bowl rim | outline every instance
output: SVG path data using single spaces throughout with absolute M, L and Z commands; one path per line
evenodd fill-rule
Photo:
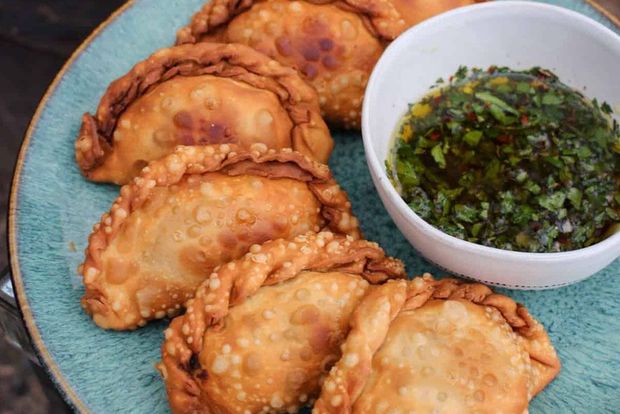
M 507 250 L 466 241 L 445 233 L 424 220 L 407 205 L 390 181 L 386 172 L 374 149 L 371 128 L 369 123 L 371 98 L 375 93 L 376 85 L 384 68 L 394 63 L 387 63 L 393 54 L 397 53 L 414 37 L 428 28 L 440 25 L 444 21 L 465 14 L 476 13 L 490 9 L 517 9 L 521 11 L 534 11 L 559 16 L 572 21 L 596 33 L 596 36 L 620 45 L 620 36 L 600 23 L 578 12 L 558 6 L 521 0 L 510 0 L 475 4 L 458 8 L 430 18 L 410 28 L 404 32 L 387 47 L 373 69 L 367 85 L 362 108 L 362 136 L 367 163 L 379 193 L 383 193 L 395 208 L 395 212 L 404 220 L 417 226 L 424 234 L 453 248 L 486 257 L 501 257 L 510 261 L 523 260 L 540 263 L 554 263 L 587 258 L 606 253 L 616 247 L 620 247 L 620 230 L 593 245 L 574 250 L 559 252 L 527 252 Z M 616 255 L 620 256 L 620 249 Z

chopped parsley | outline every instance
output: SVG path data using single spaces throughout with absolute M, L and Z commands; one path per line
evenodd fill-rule
M 419 102 L 411 104 L 398 129 L 392 158 L 387 163 L 391 178 L 405 201 L 423 219 L 445 232 L 459 238 L 484 245 L 510 250 L 532 252 L 568 251 L 591 245 L 601 240 L 619 227 L 620 215 L 620 131 L 617 121 L 611 118 L 612 110 L 608 104 L 586 99 L 581 93 L 566 86 L 550 71 L 539 68 L 521 71 L 492 67 L 486 71 L 461 67 L 444 86 L 433 90 Z

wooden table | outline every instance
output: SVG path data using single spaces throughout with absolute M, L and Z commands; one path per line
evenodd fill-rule
M 122 4 L 123 0 L 64 0 L 46 1 L 24 0 L 0 0 L 0 66 L 3 72 L 0 78 L 0 127 L 3 135 L 0 141 L 0 271 L 8 265 L 6 238 L 6 214 L 10 186 L 15 160 L 26 128 L 39 100 L 56 73 L 71 53 L 92 30 L 114 10 Z M 35 364 L 19 349 L 8 343 L 2 334 L 3 323 L 14 323 L 6 319 L 0 321 L 0 412 L 8 414 L 22 414 L 67 413 L 71 412 L 51 383 L 43 369 Z M 0 300 L 0 313 L 5 303 Z

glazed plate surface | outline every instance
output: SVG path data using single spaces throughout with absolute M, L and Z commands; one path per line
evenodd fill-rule
M 159 358 L 159 348 L 166 322 L 155 323 L 135 332 L 105 332 L 96 327 L 81 309 L 79 302 L 83 289 L 76 268 L 82 260 L 90 230 L 118 193 L 118 187 L 90 183 L 82 178 L 73 158 L 73 145 L 83 111 L 94 111 L 101 95 L 109 83 L 155 50 L 173 44 L 176 29 L 186 23 L 193 12 L 201 6 L 202 0 L 135 0 L 111 17 L 76 53 L 61 72 L 42 101 L 30 127 L 19 159 L 12 194 L 9 229 L 12 267 L 16 290 L 25 321 L 39 355 L 65 397 L 78 411 L 98 413 L 122 412 L 143 413 L 167 413 L 168 409 L 163 383 L 154 367 Z M 531 403 L 530 413 L 618 413 L 620 396 L 620 260 L 616 260 L 612 265 L 585 281 L 572 286 L 546 291 L 508 291 L 510 295 L 527 306 L 547 328 L 563 363 L 561 375 Z M 418 255 L 399 232 L 380 202 L 367 169 L 360 133 L 335 133 L 336 147 L 330 163 L 339 182 L 348 191 L 367 238 L 379 242 L 389 254 L 404 260 L 411 275 L 428 271 L 437 275 L 443 274 Z M 546 1 L 580 11 L 620 33 L 612 23 L 581 0 Z

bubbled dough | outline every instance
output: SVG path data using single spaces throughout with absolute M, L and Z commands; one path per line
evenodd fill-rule
M 530 359 L 524 348 L 522 339 L 516 335 L 497 309 L 477 305 L 465 300 L 432 300 L 419 309 L 401 312 L 390 327 L 385 341 L 372 360 L 372 372 L 364 389 L 354 406 L 353 413 L 401 414 L 459 413 L 523 413 L 528 409 L 528 383 Z
M 332 4 L 317 5 L 303 1 L 272 0 L 255 3 L 251 8 L 233 19 L 223 33 L 216 39 L 245 44 L 268 55 L 281 63 L 295 67 L 318 91 L 322 114 L 328 122 L 350 128 L 359 128 L 362 98 L 369 75 L 384 48 L 380 40 L 371 34 L 358 14 L 344 10 Z
M 97 180 L 97 174 L 106 175 L 102 179 L 118 182 L 127 182 L 139 173 L 146 163 L 169 154 L 176 145 L 196 145 L 230 143 L 240 144 L 242 148 L 249 149 L 253 143 L 265 143 L 268 148 L 279 149 L 293 146 L 291 139 L 292 121 L 274 93 L 232 79 L 203 75 L 188 77 L 178 76 L 160 84 L 144 95 L 135 100 L 120 116 L 113 136 L 115 149 L 104 162 L 103 166 L 93 173 L 93 179 Z
M 179 184 L 169 187 L 155 187 L 151 196 L 142 208 L 132 213 L 127 219 L 122 229 L 102 255 L 105 296 L 109 299 L 113 312 L 124 317 L 125 325 L 142 324 L 147 319 L 174 315 L 216 265 L 242 256 L 252 244 L 260 244 L 271 239 L 293 237 L 311 230 L 317 231 L 323 224 L 319 214 L 320 205 L 305 183 L 289 179 L 270 179 L 257 176 L 228 176 L 216 173 L 185 177 Z M 102 315 L 95 313 L 93 317 L 98 325 L 112 328 Z
M 241 304 L 230 309 L 221 330 L 211 328 L 205 333 L 202 351 L 199 356 L 200 364 L 207 372 L 208 377 L 202 386 L 209 399 L 219 406 L 226 407 L 232 412 L 295 412 L 318 394 L 320 380 L 340 357 L 339 345 L 345 338 L 350 315 L 365 293 L 369 283 L 359 276 L 337 272 L 324 273 L 312 272 L 303 272 L 293 279 L 273 286 L 263 287 Z

